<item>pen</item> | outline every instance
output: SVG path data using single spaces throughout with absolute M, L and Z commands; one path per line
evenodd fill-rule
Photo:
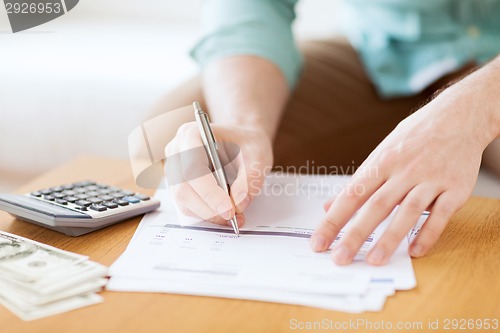
M 201 108 L 200 104 L 196 100 L 193 104 L 195 114 L 195 118 L 199 128 L 201 137 L 208 157 L 213 167 L 215 177 L 219 186 L 230 196 L 230 190 L 224 168 L 220 160 L 218 153 L 218 146 L 211 128 L 208 116 Z M 236 215 L 229 219 L 229 220 L 236 235 L 239 237 L 239 230 Z

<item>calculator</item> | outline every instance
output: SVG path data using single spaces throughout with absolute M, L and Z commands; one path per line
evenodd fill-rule
M 117 187 L 100 184 L 92 181 L 82 181 L 74 183 L 48 188 L 21 195 L 11 194 L 0 194 L 0 210 L 5 211 L 18 218 L 71 236 L 79 236 L 144 213 L 150 212 L 160 207 L 160 202 L 145 195 Z

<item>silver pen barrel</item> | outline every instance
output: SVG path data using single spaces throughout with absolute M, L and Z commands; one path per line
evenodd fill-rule
M 226 175 L 218 154 L 218 148 L 217 143 L 209 122 L 208 116 L 201 108 L 200 104 L 197 101 L 193 102 L 193 107 L 195 111 L 195 116 L 200 132 L 203 143 L 208 157 L 214 169 L 215 177 L 219 186 L 228 194 L 231 200 L 230 191 Z M 234 231 L 239 237 L 239 229 L 236 214 L 229 220 Z

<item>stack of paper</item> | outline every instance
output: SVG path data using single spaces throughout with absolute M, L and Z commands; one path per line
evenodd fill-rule
M 96 294 L 106 283 L 107 267 L 88 260 L 88 257 L 65 251 L 15 235 L 0 231 L 0 303 L 24 320 L 32 320 L 68 311 L 85 306 L 102 302 L 102 297 Z
M 412 289 L 416 284 L 410 258 L 407 253 L 409 238 L 403 241 L 388 264 L 382 267 L 370 266 L 363 261 L 364 255 L 378 239 L 392 217 L 383 222 L 367 240 L 352 265 L 340 267 L 331 262 L 330 253 L 314 253 L 310 248 L 308 239 L 324 215 L 323 202 L 343 187 L 348 179 L 344 177 L 304 176 L 282 176 L 275 175 L 268 178 L 261 194 L 246 211 L 246 224 L 241 230 L 241 237 L 236 237 L 230 227 L 223 227 L 179 215 L 171 196 L 167 191 L 159 191 L 156 197 L 162 201 L 162 209 L 144 218 L 125 252 L 110 268 L 111 280 L 106 289 L 120 291 L 161 292 L 246 299 L 296 304 L 350 312 L 377 311 L 382 309 L 387 296 L 391 295 L 397 290 Z M 423 216 L 420 224 L 426 220 Z M 411 234 L 417 234 L 416 228 Z

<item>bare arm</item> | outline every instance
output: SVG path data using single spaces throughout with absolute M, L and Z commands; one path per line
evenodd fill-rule
M 209 65 L 203 73 L 203 90 L 212 120 L 217 124 L 229 126 L 233 125 L 250 127 L 263 130 L 271 141 L 274 136 L 278 126 L 283 109 L 289 94 L 289 90 L 286 80 L 278 68 L 267 60 L 253 56 L 237 56 L 222 59 Z
M 202 146 L 197 126 L 194 122 L 181 126 L 174 140 L 167 146 L 167 155 L 180 154 L 182 160 L 186 160 L 179 168 L 179 173 L 195 168 L 197 175 L 206 174 L 201 177 L 191 177 L 187 175 L 186 181 L 174 187 L 173 191 L 178 203 L 185 214 L 201 217 L 214 223 L 227 224 L 227 219 L 237 212 L 240 224 L 244 224 L 244 211 L 253 197 L 258 194 L 263 183 L 266 172 L 270 170 L 273 162 L 272 141 L 278 127 L 281 114 L 289 94 L 288 84 L 282 72 L 270 61 L 254 56 L 235 56 L 222 59 L 209 64 L 203 73 L 203 91 L 213 125 L 214 132 L 221 147 L 227 143 L 237 146 L 240 153 L 237 160 L 227 169 L 234 170 L 233 177 L 234 181 L 231 185 L 231 198 L 218 186 L 202 156 L 195 159 L 189 156 L 183 159 L 183 152 L 189 152 L 192 148 Z M 200 174 L 200 165 L 204 170 Z M 229 155 L 228 151 L 221 153 Z

